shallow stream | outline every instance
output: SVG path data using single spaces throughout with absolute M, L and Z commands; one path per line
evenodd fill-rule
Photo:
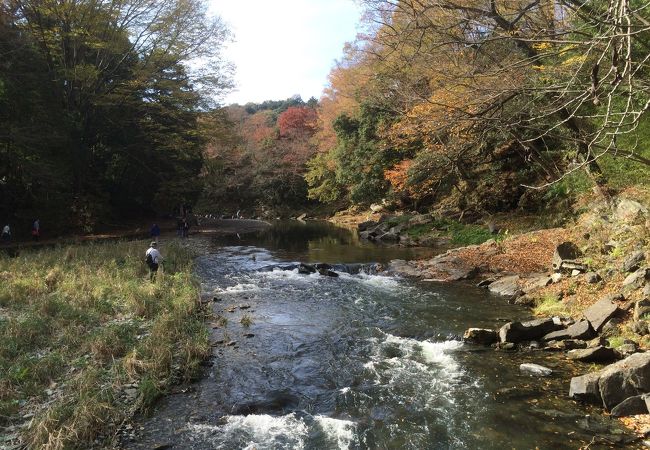
M 539 351 L 501 352 L 462 344 L 459 337 L 468 326 L 498 327 L 507 320 L 527 318 L 531 313 L 471 285 L 426 283 L 370 273 L 339 273 L 337 278 L 285 270 L 289 264 L 299 262 L 346 263 L 355 272 L 359 263 L 385 262 L 393 258 L 410 259 L 431 253 L 431 249 L 384 248 L 358 242 L 352 233 L 326 224 L 294 225 L 279 224 L 262 234 L 228 238 L 195 238 L 206 254 L 197 259 L 197 273 L 201 278 L 204 295 L 219 300 L 213 303 L 214 313 L 228 319 L 226 325 L 210 330 L 215 343 L 213 363 L 203 380 L 164 399 L 149 418 L 143 418 L 136 426 L 137 433 L 127 448 L 246 449 L 576 449 L 589 443 L 595 434 L 611 434 L 614 422 L 567 399 L 569 377 L 589 368 L 569 366 L 561 355 Z M 540 363 L 555 370 L 553 377 L 541 379 L 520 375 L 518 365 L 524 362 Z

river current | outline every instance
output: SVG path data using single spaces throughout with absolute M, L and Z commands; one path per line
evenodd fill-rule
M 558 355 L 539 351 L 505 352 L 462 344 L 460 337 L 467 327 L 497 327 L 509 320 L 528 318 L 531 313 L 471 285 L 428 283 L 375 274 L 370 263 L 424 256 L 432 250 L 382 247 L 361 243 L 348 231 L 325 224 L 297 225 L 279 224 L 264 233 L 230 238 L 193 238 L 205 253 L 195 262 L 204 297 L 217 298 L 212 304 L 215 316 L 225 318 L 210 325 L 215 354 L 203 380 L 164 399 L 150 417 L 139 420 L 137 435 L 123 446 L 133 448 L 249 449 L 539 449 L 578 448 L 589 443 L 595 434 L 611 433 L 612 421 L 567 399 L 568 381 L 578 371 Z M 339 263 L 339 277 L 301 274 L 290 265 L 299 262 Z M 524 362 L 542 363 L 556 372 L 549 378 L 533 378 L 519 374 L 518 365 Z

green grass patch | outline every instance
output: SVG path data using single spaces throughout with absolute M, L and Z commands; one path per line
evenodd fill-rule
M 0 426 L 19 422 L 22 415 L 32 413 L 34 417 L 24 435 L 24 444 L 30 448 L 85 448 L 99 436 L 108 436 L 116 425 L 134 409 L 150 405 L 174 383 L 190 380 L 200 374 L 200 364 L 210 353 L 208 334 L 198 302 L 199 284 L 192 274 L 192 252 L 171 242 L 160 249 L 166 259 L 155 283 L 148 282 L 148 270 L 144 263 L 145 242 L 113 242 L 27 251 L 15 258 L 0 256 Z M 125 385 L 138 385 L 138 397 L 128 404 L 120 399 Z
M 539 299 L 533 311 L 535 315 L 548 317 L 549 316 L 570 316 L 571 312 L 568 307 L 564 303 L 553 296 L 549 295 Z

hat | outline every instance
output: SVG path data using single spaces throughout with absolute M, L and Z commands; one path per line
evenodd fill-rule
M 152 241 L 150 245 L 152 247 L 156 247 L 157 245 L 158 244 L 154 241 Z

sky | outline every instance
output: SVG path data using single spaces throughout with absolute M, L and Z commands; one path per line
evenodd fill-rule
M 228 45 L 224 54 L 236 67 L 235 77 L 236 90 L 224 98 L 224 104 L 255 102 L 259 103 L 265 100 L 282 100 L 298 94 L 306 101 L 311 97 L 319 98 L 327 81 L 327 76 L 336 59 L 341 57 L 344 44 L 355 38 L 361 13 L 360 7 L 352 0 L 211 0 L 210 12 L 220 16 L 228 25 L 234 36 L 234 41 Z

